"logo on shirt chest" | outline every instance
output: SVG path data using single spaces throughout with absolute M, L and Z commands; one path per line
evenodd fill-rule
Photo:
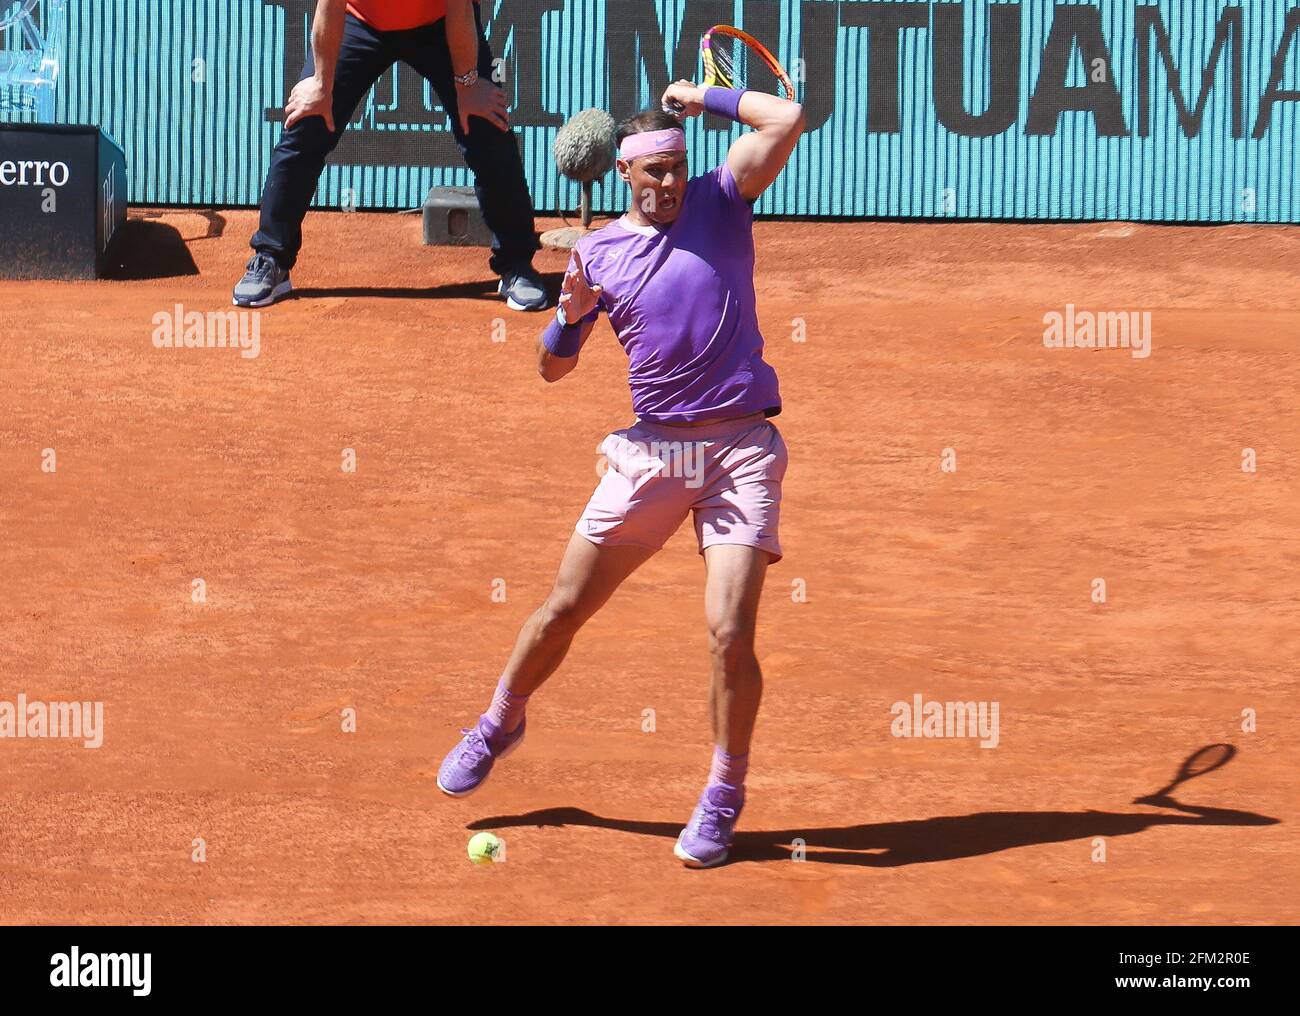
M 607 279 L 592 277 L 590 269 L 597 269 L 604 273 L 617 271 L 625 262 L 624 256 L 626 252 L 617 248 L 612 248 L 591 256 L 585 261 L 588 269 L 588 277 L 591 282 L 602 286 L 602 301 L 607 307 L 611 307 L 617 300 L 616 295 L 610 290 Z
M 602 252 L 589 260 L 587 264 L 603 264 L 607 263 L 614 267 L 620 263 L 625 252 L 617 248 L 613 248 Z

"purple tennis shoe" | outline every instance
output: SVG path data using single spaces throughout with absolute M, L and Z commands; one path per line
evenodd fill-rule
M 680 834 L 674 848 L 674 854 L 690 868 L 709 868 L 726 862 L 734 836 L 734 828 L 744 803 L 744 792 L 721 784 L 716 784 L 705 788 L 690 821 Z
M 509 755 L 523 741 L 526 719 L 522 720 L 513 732 L 504 733 L 486 716 L 481 716 L 476 726 L 461 731 L 464 737 L 448 754 L 442 762 L 437 779 L 437 786 L 444 793 L 454 797 L 467 796 L 479 787 L 490 773 L 496 761 Z

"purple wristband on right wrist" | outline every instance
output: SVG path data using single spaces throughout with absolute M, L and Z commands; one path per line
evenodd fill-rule
M 712 86 L 705 90 L 703 100 L 704 110 L 734 121 L 739 121 L 738 109 L 741 97 L 746 89 L 728 89 Z
M 577 354 L 581 346 L 582 327 L 576 323 L 565 326 L 561 325 L 557 318 L 552 320 L 542 335 L 543 346 L 553 355 L 564 358 L 571 357 Z

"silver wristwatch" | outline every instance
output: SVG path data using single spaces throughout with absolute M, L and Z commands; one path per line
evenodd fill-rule
M 463 88 L 471 86 L 477 82 L 478 78 L 478 73 L 476 69 L 472 69 L 463 75 L 454 75 L 454 80 L 456 85 Z

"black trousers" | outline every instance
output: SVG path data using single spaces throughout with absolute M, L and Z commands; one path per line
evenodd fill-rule
M 494 235 L 490 265 L 498 274 L 528 265 L 539 246 L 535 235 L 532 201 L 528 191 L 516 137 L 480 117 L 470 116 L 468 135 L 460 128 L 452 66 L 444 20 L 409 30 L 380 32 L 349 13 L 346 18 L 333 89 L 334 133 L 328 130 L 321 116 L 306 117 L 283 131 L 274 151 L 263 192 L 259 228 L 250 241 L 253 249 L 270 254 L 285 268 L 294 266 L 302 243 L 301 226 L 327 158 L 340 139 L 359 102 L 384 72 L 400 59 L 429 81 L 450 119 L 453 135 L 475 179 L 475 191 L 486 223 Z M 477 3 L 474 8 L 479 35 L 478 73 L 491 81 L 493 57 L 483 33 Z M 302 79 L 314 74 L 314 59 L 309 49 Z

